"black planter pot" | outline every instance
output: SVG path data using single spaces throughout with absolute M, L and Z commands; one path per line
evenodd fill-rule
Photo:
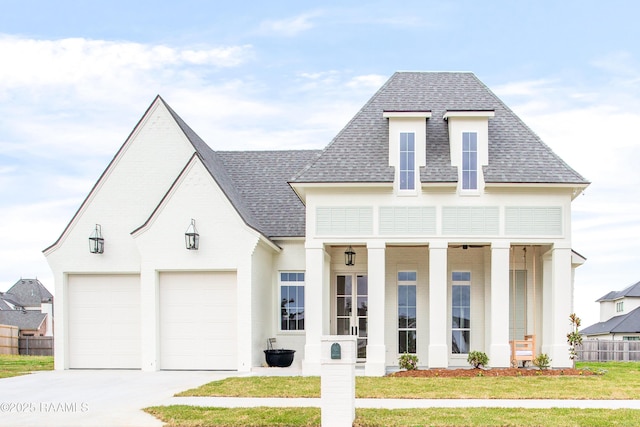
M 268 350 L 264 350 L 266 361 L 269 367 L 288 367 L 292 364 L 294 357 L 295 350 L 281 349 L 272 349 Z

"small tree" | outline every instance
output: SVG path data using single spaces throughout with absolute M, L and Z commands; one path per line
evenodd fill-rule
M 582 337 L 578 331 L 581 324 L 580 318 L 573 312 L 569 317 L 570 323 L 572 327 L 571 332 L 567 334 L 567 341 L 569 345 L 569 354 L 572 361 L 573 368 L 575 368 L 575 361 L 577 357 L 577 353 L 576 346 L 581 345 L 582 343 Z
M 549 368 L 550 366 L 551 360 L 547 354 L 543 353 L 540 353 L 532 362 L 533 364 L 541 370 L 545 370 Z
M 409 370 L 413 370 L 417 369 L 418 363 L 418 358 L 417 356 L 412 354 L 404 353 L 399 358 L 399 367 L 402 369 Z
M 486 367 L 488 364 L 489 359 L 487 355 L 483 352 L 477 351 L 473 351 L 468 354 L 467 362 L 475 368 L 479 368 L 481 366 Z

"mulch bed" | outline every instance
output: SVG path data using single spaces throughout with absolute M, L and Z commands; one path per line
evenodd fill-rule
M 468 369 L 430 369 L 406 371 L 401 371 L 390 374 L 388 376 L 399 377 L 481 377 L 507 377 L 530 376 L 584 376 L 595 375 L 591 370 L 565 368 L 567 369 L 551 369 L 543 370 L 527 368 L 503 368 L 481 369 Z

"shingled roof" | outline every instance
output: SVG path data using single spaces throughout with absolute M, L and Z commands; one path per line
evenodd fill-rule
M 40 307 L 41 303 L 46 302 L 52 302 L 53 296 L 38 279 L 20 279 L 9 289 L 3 294 L 2 298 L 7 300 L 13 304 L 23 307 Z
M 394 182 L 394 169 L 388 165 L 388 120 L 383 117 L 383 111 L 431 111 L 432 117 L 426 121 L 427 138 L 426 165 L 420 172 L 422 182 L 458 182 L 457 169 L 451 165 L 448 128 L 443 116 L 447 111 L 494 110 L 495 116 L 489 120 L 489 165 L 483 169 L 486 183 L 536 183 L 589 184 L 586 180 L 555 155 L 538 137 L 481 82 L 472 73 L 430 72 L 397 72 L 389 79 L 324 150 L 250 151 L 214 151 L 160 98 L 193 147 L 205 166 L 247 225 L 269 237 L 305 236 L 305 207 L 287 183 L 320 182 Z
M 206 168 L 228 198 L 246 224 L 268 237 L 288 237 L 305 236 L 305 208 L 287 182 L 291 177 L 320 154 L 320 150 L 256 151 L 214 151 L 160 98 L 195 149 Z
M 10 310 L 4 311 L 0 311 L 0 324 L 16 326 L 21 330 L 38 330 L 42 325 L 46 318 L 47 314 L 36 311 L 26 310 L 28 311 L 18 310 Z
M 604 322 L 600 322 L 585 328 L 579 332 L 580 334 L 587 335 L 597 335 L 615 333 L 640 333 L 640 307 L 639 307 L 624 315 L 616 316 Z
M 382 116 L 384 111 L 431 111 L 432 117 L 426 120 L 427 145 L 426 156 L 426 167 L 421 169 L 421 181 L 426 183 L 457 182 L 458 178 L 456 168 L 451 165 L 447 122 L 443 118 L 444 113 L 450 111 L 493 110 L 496 116 L 489 120 L 489 165 L 484 168 L 484 178 L 486 183 L 538 183 L 589 184 L 586 180 L 563 161 L 471 72 L 398 72 L 391 77 L 323 151 L 321 156 L 297 175 L 292 182 L 394 182 L 394 169 L 389 167 L 388 152 L 388 120 Z
M 640 282 L 636 282 L 638 283 L 633 284 L 621 291 L 612 291 L 595 301 L 597 302 L 606 301 L 613 301 L 625 297 L 640 297 Z

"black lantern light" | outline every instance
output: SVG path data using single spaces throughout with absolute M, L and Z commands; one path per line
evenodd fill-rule
M 191 219 L 191 223 L 185 233 L 185 244 L 187 250 L 198 250 L 199 244 L 199 235 L 197 231 L 194 219 Z
M 102 254 L 104 251 L 104 238 L 102 237 L 100 224 L 96 224 L 95 229 L 89 238 L 89 243 L 90 253 L 98 254 Z
M 355 264 L 356 253 L 350 245 L 347 250 L 345 252 L 345 265 L 350 266 L 356 265 Z

